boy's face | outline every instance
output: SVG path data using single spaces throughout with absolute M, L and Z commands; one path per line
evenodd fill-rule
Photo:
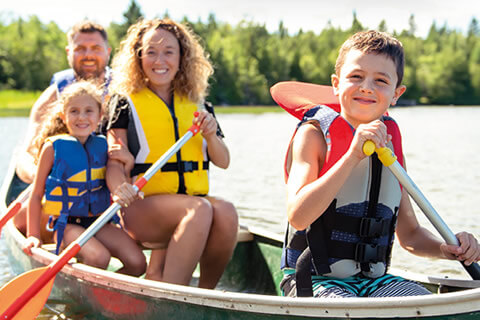
M 360 123 L 367 123 L 379 119 L 386 111 L 390 105 L 394 105 L 405 90 L 405 86 L 396 87 L 398 81 L 395 63 L 388 56 L 371 53 L 364 53 L 355 49 L 351 49 L 347 54 L 339 75 L 332 75 L 332 84 L 335 93 L 339 98 L 341 105 L 341 114 L 348 122 L 356 128 Z

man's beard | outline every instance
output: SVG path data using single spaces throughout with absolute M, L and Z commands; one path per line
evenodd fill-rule
M 73 69 L 77 77 L 84 80 L 89 80 L 96 79 L 100 78 L 102 74 L 105 70 L 105 65 L 102 69 L 96 61 L 95 63 L 96 67 L 97 67 L 95 71 L 91 72 L 84 71 L 82 67 L 78 65 L 74 65 Z M 79 64 L 83 63 L 82 62 L 81 60 Z

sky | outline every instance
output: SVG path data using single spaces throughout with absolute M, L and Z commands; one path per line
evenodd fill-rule
M 136 0 L 147 18 L 162 17 L 166 11 L 172 19 L 179 20 L 186 16 L 191 21 L 207 21 L 209 14 L 214 13 L 217 22 L 227 22 L 234 26 L 242 21 L 253 22 L 265 25 L 269 31 L 276 31 L 281 20 L 292 35 L 300 30 L 319 32 L 330 22 L 333 26 L 345 29 L 351 26 L 354 10 L 362 26 L 375 29 L 384 18 L 389 32 L 408 29 L 408 19 L 413 13 L 418 31 L 414 34 L 424 38 L 433 22 L 438 26 L 446 25 L 451 28 L 465 33 L 473 17 L 480 21 L 480 2 L 476 0 L 403 0 L 397 1 L 385 0 L 381 1 L 367 0 L 336 0 L 332 1 L 318 0 L 160 0 Z M 8 19 L 36 15 L 44 23 L 54 21 L 64 32 L 76 22 L 87 17 L 107 27 L 110 22 L 123 23 L 123 13 L 128 7 L 131 0 L 3 0 L 0 6 L 0 21 L 5 23 Z

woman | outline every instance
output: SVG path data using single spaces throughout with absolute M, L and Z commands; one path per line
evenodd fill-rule
M 235 248 L 238 219 L 236 211 L 231 203 L 208 195 L 208 167 L 209 161 L 221 168 L 227 168 L 230 160 L 228 150 L 222 139 L 222 134 L 213 113 L 201 109 L 197 118 L 193 114 L 199 104 L 203 107 L 212 67 L 196 37 L 187 27 L 167 19 L 142 20 L 131 27 L 113 62 L 115 78 L 111 90 L 116 93 L 111 99 L 109 105 L 111 112 L 107 135 L 109 143 L 126 145 L 135 158 L 135 166 L 130 175 L 135 177 L 145 171 L 149 164 L 157 160 L 194 122 L 200 125 L 201 134 L 190 139 L 174 157 L 150 181 L 143 190 L 145 198 L 141 200 L 134 200 L 139 197 L 132 189 L 119 188 L 126 183 L 131 183 L 129 171 L 117 160 L 109 160 L 107 171 L 107 183 L 114 196 L 129 199 L 123 203 L 122 218 L 125 229 L 136 240 L 154 247 L 147 271 L 146 278 L 173 283 L 188 285 L 196 264 L 200 262 L 199 288 L 214 288 L 223 272 Z M 129 195 L 119 193 L 129 189 Z M 113 158 L 118 150 L 111 150 Z

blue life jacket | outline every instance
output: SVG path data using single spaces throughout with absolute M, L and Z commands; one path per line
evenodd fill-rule
M 110 194 L 105 181 L 105 173 L 108 156 L 107 152 L 108 148 L 105 136 L 91 134 L 83 146 L 75 137 L 67 135 L 59 135 L 46 139 L 52 142 L 54 150 L 54 162 L 50 173 L 46 180 L 45 191 L 45 200 L 43 204 L 43 209 L 46 214 L 53 216 L 58 216 L 54 228 L 57 232 L 57 250 L 63 238 L 63 232 L 67 223 L 68 216 L 85 217 L 98 216 L 110 206 Z
M 394 235 L 397 213 L 401 197 L 401 187 L 391 172 L 385 168 L 374 154 L 370 157 L 363 159 L 354 169 L 325 212 L 305 230 L 296 230 L 288 224 L 282 259 L 282 268 L 294 268 L 296 272 L 297 292 L 298 296 L 311 296 L 311 274 L 344 278 L 360 273 L 371 278 L 376 278 L 385 274 L 388 268 Z M 324 175 L 347 151 L 356 131 L 340 114 L 325 106 L 318 106 L 308 110 L 300 124 L 309 121 L 315 121 L 323 132 L 327 145 L 326 160 L 318 176 Z M 400 132 L 394 120 L 386 115 L 381 118 L 393 138 L 389 145 L 397 155 L 402 155 Z
M 74 70 L 70 68 L 56 73 L 52 77 L 49 85 L 55 85 L 57 90 L 57 95 L 60 95 L 61 93 L 67 86 L 76 81 Z M 105 70 L 104 97 L 108 91 L 108 86 L 110 83 L 112 74 L 111 69 L 107 66 Z

